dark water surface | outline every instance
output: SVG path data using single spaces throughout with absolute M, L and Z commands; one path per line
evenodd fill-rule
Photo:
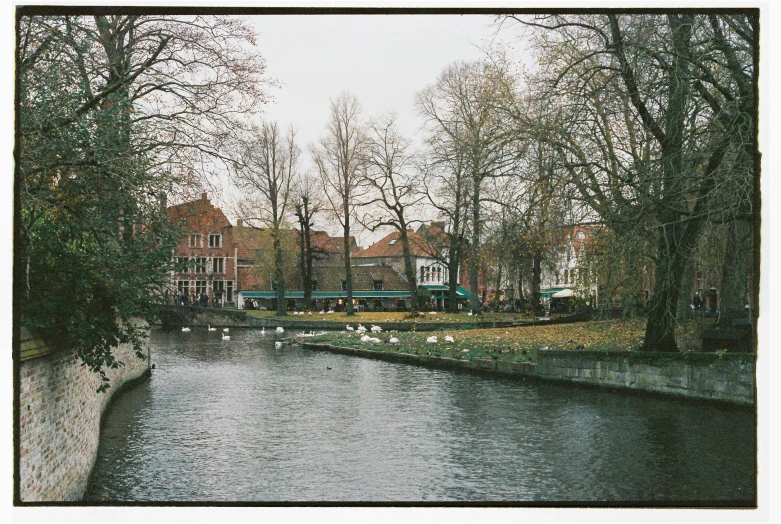
M 221 341 L 220 334 L 196 327 L 191 333 L 152 332 L 152 362 L 157 365 L 150 379 L 117 397 L 103 425 L 93 488 L 87 501 L 467 501 L 681 503 L 728 505 L 755 500 L 756 419 L 753 410 L 549 384 L 497 379 L 307 350 L 299 347 L 274 348 L 275 335 L 252 330 L 233 330 L 230 341 Z

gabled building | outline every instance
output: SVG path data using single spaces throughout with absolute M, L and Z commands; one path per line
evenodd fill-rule
M 175 292 L 180 299 L 185 298 L 188 304 L 199 303 L 202 297 L 207 297 L 209 306 L 218 303 L 222 305 L 233 303 L 235 299 L 237 250 L 233 238 L 233 227 L 223 212 L 209 201 L 207 193 L 203 193 L 198 200 L 168 207 L 167 215 L 172 224 L 181 228 L 187 234 L 177 242 L 174 254 L 178 267 L 188 266 L 186 269 L 172 273 L 171 277 Z

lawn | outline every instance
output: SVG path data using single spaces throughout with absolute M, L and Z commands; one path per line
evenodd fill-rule
M 384 332 L 374 336 L 380 339 L 382 343 L 374 345 L 360 342 L 360 334 L 345 331 L 324 334 L 306 341 L 331 342 L 338 345 L 360 347 L 377 351 L 394 351 L 426 355 L 430 353 L 439 356 L 469 359 L 478 358 L 492 358 L 496 360 L 521 362 L 526 361 L 534 362 L 539 349 L 582 349 L 602 351 L 629 351 L 638 350 L 642 342 L 645 329 L 645 319 L 595 321 L 560 325 L 462 330 L 443 330 L 432 332 L 404 332 L 394 333 Z M 678 342 L 683 350 L 699 349 L 699 335 L 708 323 L 700 319 L 679 325 Z M 400 340 L 396 346 L 384 342 L 392 336 Z M 438 343 L 427 343 L 427 337 L 437 335 Z M 453 336 L 454 343 L 443 342 L 447 335 Z
M 386 322 L 407 322 L 411 321 L 424 322 L 455 322 L 467 324 L 476 322 L 533 320 L 516 313 L 485 313 L 478 316 L 469 316 L 466 312 L 455 314 L 440 312 L 433 314 L 427 312 L 417 317 L 410 317 L 408 312 L 356 312 L 353 317 L 348 317 L 345 312 L 320 314 L 315 311 L 311 314 L 295 315 L 290 311 L 284 320 L 297 321 L 331 321 L 343 324 L 366 324 Z M 280 318 L 272 311 L 244 310 L 249 316 L 264 318 Z

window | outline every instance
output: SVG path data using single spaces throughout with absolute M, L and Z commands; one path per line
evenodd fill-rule
M 206 292 L 207 286 L 207 281 L 203 280 L 197 280 L 195 284 L 195 288 L 196 294 L 199 298 L 201 294 L 202 294 Z
M 188 257 L 176 257 L 176 268 L 177 272 L 185 273 L 191 271 L 188 265 L 189 259 Z
M 342 291 L 346 291 L 347 289 L 347 282 L 346 280 L 342 280 L 341 283 L 341 289 Z
M 383 281 L 381 280 L 373 280 L 373 290 L 378 291 L 380 291 L 384 289 L 383 286 Z
M 215 273 L 224 273 L 224 258 L 219 257 L 219 258 L 216 257 L 212 259 L 212 272 Z
M 425 269 L 425 281 L 428 282 L 431 280 L 431 268 L 430 266 L 426 266 Z
M 177 290 L 180 294 L 184 294 L 185 292 L 189 292 L 189 281 L 187 280 L 180 280 L 178 281 L 177 282 Z
M 199 258 L 195 258 L 195 273 L 206 273 L 206 268 L 207 260 L 206 258 L 198 257 Z
M 219 234 L 210 234 L 209 237 L 209 247 L 212 248 L 221 247 L 221 235 Z
M 442 270 L 441 266 L 438 266 L 436 269 L 436 280 L 437 282 L 441 282 L 442 280 Z
M 189 246 L 192 247 L 198 247 L 198 248 L 202 247 L 202 235 L 198 234 L 191 234 L 189 240 Z
M 228 302 L 232 302 L 233 300 L 233 281 L 227 281 L 226 284 L 226 299 L 224 299 Z
M 394 245 L 397 241 L 397 239 L 394 239 L 388 242 L 388 244 L 389 246 Z
M 420 269 L 420 275 L 419 279 L 421 283 L 422 282 L 424 281 L 425 267 L 421 266 Z
M 214 280 L 212 286 L 212 290 L 214 295 L 217 296 L 221 296 L 224 292 L 225 288 L 224 286 L 225 282 L 220 280 Z

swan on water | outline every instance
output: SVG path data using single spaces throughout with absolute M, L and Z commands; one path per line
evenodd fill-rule
M 208 326 L 208 331 L 216 331 L 216 328 L 214 328 L 209 325 Z
M 181 331 L 184 332 L 190 332 L 190 328 L 188 327 L 182 327 Z
M 285 332 L 284 331 L 284 328 L 280 326 L 276 328 L 276 332 L 281 333 Z
M 226 335 L 223 332 L 222 336 L 222 340 L 230 340 L 230 336 Z

